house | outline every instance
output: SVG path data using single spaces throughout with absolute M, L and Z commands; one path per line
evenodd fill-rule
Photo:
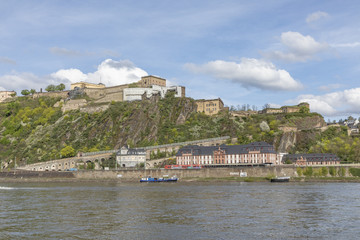
M 152 85 L 163 86 L 161 87 L 166 87 L 166 79 L 155 76 L 149 75 L 150 76 L 145 76 L 141 77 L 141 80 L 139 81 L 138 82 L 139 85 L 144 88 L 151 87 Z
M 318 165 L 333 165 L 340 164 L 340 160 L 335 154 L 327 153 L 313 153 L 311 154 L 288 154 L 283 157 L 283 162 L 289 160 L 294 164 L 299 166 Z
M 256 142 L 245 145 L 231 145 L 209 146 L 205 146 L 191 145 L 180 148 L 176 155 L 176 163 L 179 165 L 219 165 L 223 164 L 227 165 L 248 164 L 280 164 L 277 160 L 277 154 L 275 151 L 273 146 L 265 142 Z
M 207 115 L 214 115 L 224 109 L 224 105 L 223 101 L 219 98 L 217 99 L 211 99 L 207 100 L 203 99 L 195 100 L 197 107 L 197 112 L 202 112 L 206 114 Z
M 0 102 L 2 102 L 9 98 L 13 98 L 11 97 L 16 96 L 16 92 L 14 91 L 0 91 Z
M 154 95 L 158 95 L 162 98 L 164 98 L 168 92 L 174 92 L 174 96 L 177 97 L 185 97 L 185 87 L 179 86 L 172 86 L 168 87 L 164 86 L 153 85 L 147 88 L 125 88 L 123 91 L 123 100 L 126 101 L 142 100 L 144 95 L 148 99 L 150 98 Z
M 146 151 L 143 149 L 136 149 L 128 148 L 127 146 L 123 146 L 120 150 L 120 151 L 117 152 L 116 157 L 117 164 L 121 167 L 140 167 L 140 165 L 144 164 L 145 166 L 146 158 Z

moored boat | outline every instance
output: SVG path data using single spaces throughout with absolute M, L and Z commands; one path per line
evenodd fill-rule
M 148 176 L 150 177 L 142 178 L 141 177 L 140 182 L 177 182 L 178 180 L 179 179 L 175 176 L 168 178 L 169 177 L 164 177 L 156 178 L 152 177 Z
M 291 177 L 275 177 L 277 178 L 273 178 L 269 181 L 274 182 L 289 182 L 290 178 Z

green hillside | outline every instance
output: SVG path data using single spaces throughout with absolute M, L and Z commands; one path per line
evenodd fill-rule
M 0 103 L 0 161 L 9 163 L 11 167 L 15 158 L 20 165 L 72 156 L 79 152 L 99 151 L 119 148 L 125 144 L 135 147 L 140 147 L 216 137 L 229 135 L 234 139 L 233 143 L 243 144 L 255 141 L 265 141 L 273 144 L 280 151 L 299 152 L 335 152 L 344 160 L 354 161 L 358 159 L 359 139 L 348 137 L 344 129 L 336 128 L 321 132 L 318 126 L 324 126 L 325 122 L 320 114 L 312 113 L 272 114 L 260 114 L 249 117 L 232 117 L 229 112 L 223 112 L 214 116 L 207 116 L 202 113 L 196 113 L 196 104 L 192 98 L 178 98 L 168 95 L 165 99 L 153 98 L 149 100 L 129 102 L 112 102 L 106 111 L 93 113 L 81 112 L 79 110 L 62 113 L 61 106 L 53 107 L 61 99 L 51 98 L 18 97 L 15 101 L 7 103 Z M 297 128 L 296 132 L 284 132 L 284 127 Z

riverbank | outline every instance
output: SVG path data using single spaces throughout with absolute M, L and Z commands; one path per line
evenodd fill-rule
M 8 174 L 6 177 L 2 176 L 0 178 L 0 183 L 10 183 L 25 182 L 29 183 L 34 182 L 49 182 L 53 183 L 76 182 L 108 182 L 135 183 L 139 182 L 139 179 L 119 178 L 88 178 L 66 177 L 51 177 L 44 175 L 40 175 L 36 177 L 29 177 L 21 176 L 21 174 L 14 175 Z M 179 182 L 185 182 L 189 183 L 194 182 L 198 183 L 215 182 L 264 182 L 270 182 L 271 177 L 186 177 L 184 178 L 179 178 Z M 353 182 L 360 182 L 360 177 L 292 177 L 289 182 Z
M 217 168 L 187 169 L 137 169 L 115 170 L 86 170 L 61 172 L 51 171 L 9 171 L 0 172 L 0 182 L 10 181 L 59 182 L 67 181 L 71 182 L 76 181 L 109 181 L 132 182 L 138 182 L 140 178 L 150 176 L 159 178 L 165 176 L 177 176 L 181 181 L 188 182 L 220 182 L 224 181 L 247 182 L 265 182 L 277 176 L 289 176 L 292 182 L 360 182 L 360 177 L 357 177 L 360 171 L 360 167 L 348 166 L 326 167 L 322 166 L 316 167 L 300 167 L 284 165 L 282 166 L 275 166 L 239 167 Z

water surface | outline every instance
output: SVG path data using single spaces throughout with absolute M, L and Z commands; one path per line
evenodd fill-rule
M 72 183 L 0 183 L 0 239 L 357 239 L 360 231 L 360 183 L 206 183 L 99 183 L 90 182 L 82 183 L 74 182 Z

